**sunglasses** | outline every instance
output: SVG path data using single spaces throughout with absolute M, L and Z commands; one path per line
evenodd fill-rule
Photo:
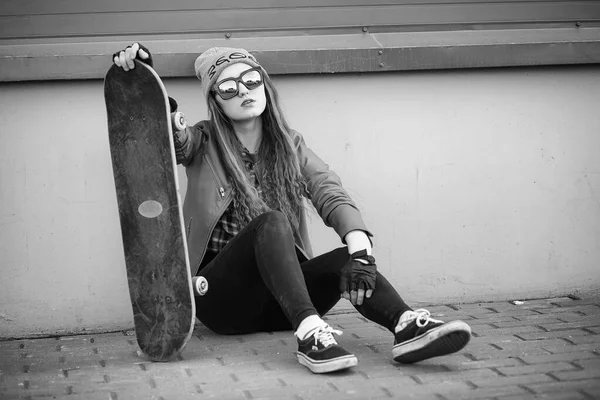
M 263 75 L 260 67 L 255 67 L 244 71 L 238 78 L 227 78 L 220 81 L 215 84 L 215 91 L 224 101 L 235 97 L 239 94 L 239 83 L 241 83 L 249 90 L 255 89 L 263 84 Z

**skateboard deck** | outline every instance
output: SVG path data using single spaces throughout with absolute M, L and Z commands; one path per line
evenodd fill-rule
M 104 92 L 107 111 L 109 140 L 116 191 L 128 283 L 137 341 L 142 352 L 150 359 L 156 361 L 167 361 L 176 357 L 184 347 L 192 334 L 195 318 L 195 307 L 188 253 L 179 193 L 169 105 L 165 88 L 156 72 L 150 67 L 136 60 L 134 69 L 127 72 L 114 65 L 107 72 L 104 83 Z

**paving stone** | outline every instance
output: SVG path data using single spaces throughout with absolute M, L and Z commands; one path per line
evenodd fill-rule
M 40 377 L 36 377 L 30 380 L 28 379 L 19 383 L 17 388 L 12 388 L 19 396 L 46 397 L 51 397 L 54 395 L 67 395 L 68 393 L 67 385 L 63 382 L 54 380 L 49 377 L 45 379 Z
M 493 359 L 501 357 L 520 357 L 530 355 L 541 355 L 550 354 L 549 352 L 540 347 L 533 345 L 522 344 L 518 342 L 516 343 L 505 343 L 501 342 L 497 347 L 491 346 L 483 348 L 473 348 L 467 347 L 464 352 L 475 360 L 480 361 Z
M 471 316 L 471 319 L 465 320 L 469 325 L 473 324 L 484 323 L 491 323 L 500 324 L 506 322 L 519 321 L 518 317 L 508 314 L 501 314 L 495 313 L 497 314 L 487 314 L 476 316 Z
M 575 381 L 557 381 L 541 383 L 526 383 L 525 386 L 535 393 L 540 394 L 558 392 L 564 392 L 568 391 L 572 392 L 592 390 L 600 390 L 600 380 L 593 378 L 595 379 L 586 379 Z
M 500 327 L 506 323 L 517 322 L 521 322 L 513 316 L 507 315 L 503 315 L 495 314 L 494 316 L 490 316 L 486 315 L 475 318 L 469 320 L 463 319 L 462 320 L 472 327 L 485 326 L 491 326 L 489 327 L 495 326 Z
M 473 334 L 477 337 L 495 336 L 508 335 L 514 335 L 519 334 L 520 337 L 524 333 L 532 333 L 545 332 L 544 329 L 537 326 L 525 325 L 521 326 L 495 328 L 485 329 L 473 330 Z
M 366 398 L 388 398 L 393 397 L 394 393 L 393 389 L 387 387 L 385 382 L 372 380 L 357 382 L 353 382 L 349 380 L 341 380 L 337 381 L 328 381 L 327 386 L 332 390 L 331 394 L 336 396 L 343 395 L 353 398 L 365 399 Z
M 491 322 L 494 325 L 496 325 L 496 328 L 513 328 L 531 326 L 533 325 L 537 327 L 544 324 L 564 324 L 565 322 L 558 319 L 557 317 L 544 315 L 535 315 L 537 316 L 527 317 L 519 320 L 513 319 L 506 321 Z M 541 317 L 539 318 L 533 318 L 531 317 Z
M 600 379 L 600 369 L 592 369 L 588 368 L 583 370 L 563 371 L 555 371 L 551 374 L 556 377 L 562 381 L 574 380 L 591 379 Z
M 422 374 L 414 375 L 413 377 L 417 382 L 426 384 L 446 382 L 463 381 L 475 379 L 492 379 L 496 378 L 500 375 L 490 369 L 469 369 L 467 370 L 451 371 L 432 374 Z
M 496 397 L 496 400 L 536 400 L 540 399 L 547 400 L 588 400 L 590 398 L 581 393 L 570 391 L 568 392 L 551 393 L 539 394 L 533 394 L 529 393 L 517 395 L 509 396 L 500 396 Z
M 435 374 L 448 372 L 452 371 L 447 367 L 441 363 L 446 360 L 433 358 L 419 363 L 409 364 L 396 364 L 396 369 L 398 373 L 404 376 L 411 376 L 426 374 Z M 365 366 L 365 369 L 369 368 L 369 370 L 373 367 Z
M 590 332 L 586 331 L 583 329 L 569 329 L 569 330 L 546 332 L 526 333 L 518 333 L 517 336 L 524 340 L 540 340 L 552 338 L 561 338 L 559 337 L 568 338 L 582 336 L 591 336 Z
M 80 394 L 76 393 L 72 393 L 68 395 L 57 395 L 59 396 L 54 395 L 50 398 L 53 400 L 105 400 L 110 399 L 110 391 L 97 391 L 93 392 L 87 392 Z M 47 397 L 34 397 L 31 399 L 45 398 Z M 150 399 L 153 397 L 149 397 Z
M 526 390 L 518 386 L 507 386 L 503 387 L 481 388 L 473 389 L 465 392 L 452 394 L 451 399 L 456 400 L 487 399 L 494 398 L 498 396 L 507 395 L 513 395 L 522 396 L 527 394 Z
M 580 299 L 580 300 L 568 298 L 561 298 L 551 302 L 557 306 L 564 307 L 572 307 L 586 305 L 590 305 L 598 307 L 598 302 L 597 298 L 590 297 L 589 299 Z M 600 306 L 599 309 L 600 312 Z
M 600 329 L 600 319 L 586 319 L 586 320 L 570 322 L 562 322 L 558 321 L 554 323 L 539 323 L 538 326 L 546 330 L 553 331 L 558 331 L 569 330 L 575 328 L 584 328 L 588 331 L 594 331 L 594 329 Z
M 507 302 L 508 303 L 501 303 L 494 307 L 497 311 L 512 313 L 518 310 L 530 310 L 534 311 L 546 309 L 550 309 L 557 308 L 557 306 L 550 303 L 542 302 L 528 301 L 524 301 L 523 304 L 515 304 Z
M 547 382 L 552 382 L 553 378 L 545 374 L 530 374 L 532 375 L 513 376 L 490 378 L 479 379 L 479 378 L 469 380 L 478 387 L 493 387 L 515 385 L 519 385 L 532 383 Z
M 402 393 L 402 397 L 409 394 L 417 398 L 422 395 L 429 394 L 442 394 L 451 398 L 459 395 L 463 393 L 468 393 L 472 391 L 473 387 L 467 383 L 462 381 L 445 382 L 428 384 L 420 384 L 408 387 L 403 387 L 403 385 L 392 381 L 393 382 L 388 382 L 388 387 L 395 393 L 399 392 Z
M 480 338 L 472 337 L 470 342 L 464 350 L 465 353 L 472 354 L 477 352 L 482 353 L 487 353 L 491 352 L 493 353 L 497 350 L 501 350 L 503 345 L 524 342 L 524 341 L 514 336 L 502 335 L 504 336 L 494 336 L 484 337 Z
M 582 344 L 576 345 L 570 344 L 566 344 L 563 346 L 558 345 L 554 346 L 543 346 L 543 349 L 548 351 L 553 354 L 562 353 L 566 353 L 588 351 L 592 352 L 596 351 L 600 351 L 600 341 L 597 343 Z
M 572 361 L 583 368 L 597 369 L 600 370 L 600 357 L 596 358 L 588 359 L 584 359 L 575 361 Z
M 547 314 L 557 314 L 577 312 L 582 313 L 586 315 L 596 315 L 600 314 L 600 308 L 595 305 L 574 305 L 567 307 L 557 307 L 549 309 L 544 309 L 536 310 L 540 313 Z
M 446 368 L 451 371 L 462 370 L 505 367 L 512 366 L 520 366 L 524 364 L 520 359 L 513 357 L 498 357 L 485 360 L 477 361 L 461 359 L 456 359 L 452 356 L 447 356 L 440 360 Z
M 586 336 L 574 336 L 566 338 L 567 340 L 576 344 L 585 344 L 596 343 L 600 343 L 600 335 L 590 335 Z
M 600 386 L 598 386 L 596 387 L 586 388 L 582 390 L 580 391 L 588 396 L 587 398 L 598 399 L 600 399 Z
M 571 347 L 573 346 L 573 344 L 561 338 L 550 338 L 550 339 L 531 341 L 514 340 L 509 342 L 496 342 L 494 341 L 490 343 L 491 346 L 505 351 L 516 350 L 520 350 L 524 351 L 536 349 L 546 349 L 550 348 Z
M 527 365 L 523 365 L 507 367 L 500 367 L 496 369 L 502 374 L 509 376 L 532 374 L 541 374 L 550 372 L 569 371 L 578 370 L 579 368 L 572 364 L 567 362 L 553 362 L 555 363 L 550 363 Z
M 567 322 L 573 322 L 587 318 L 589 318 L 588 316 L 581 313 L 573 312 L 564 312 L 556 315 L 550 314 L 544 314 L 524 315 L 521 316 L 517 315 L 513 317 L 517 320 L 528 322 L 535 323 L 539 321 L 551 320 L 555 319 L 560 320 Z
M 528 364 L 543 363 L 554 362 L 567 361 L 572 361 L 590 359 L 597 359 L 600 357 L 592 352 L 586 351 L 579 351 L 581 352 L 565 353 L 552 354 L 540 355 L 534 355 L 524 356 L 520 358 Z
M 400 384 L 403 386 L 413 386 L 418 383 L 410 376 L 415 373 L 412 371 L 404 370 L 401 368 L 396 369 L 386 368 L 378 368 L 367 366 L 363 366 L 360 364 L 356 371 L 364 380 L 374 380 L 378 381 L 392 379 L 396 384 Z
M 451 307 L 455 308 L 463 314 L 466 315 L 470 315 L 474 316 L 499 314 L 499 312 L 491 309 L 491 305 L 487 304 L 463 304 L 461 305 L 452 305 Z
M 555 316 L 560 320 L 566 322 L 575 322 L 584 320 L 588 318 L 589 318 L 589 316 L 582 313 L 571 312 L 567 312 Z

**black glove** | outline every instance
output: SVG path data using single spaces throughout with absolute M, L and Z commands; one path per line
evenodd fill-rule
M 377 270 L 374 257 L 367 254 L 367 250 L 361 250 L 350 255 L 350 258 L 341 271 L 341 276 L 339 289 L 341 293 L 355 291 L 362 289 L 366 291 L 375 289 L 376 281 L 376 270 Z
M 153 62 L 152 55 L 148 49 L 144 46 L 138 42 L 139 47 L 138 54 L 136 54 L 136 59 L 142 62 L 143 62 L 151 67 L 153 67 Z M 144 51 L 148 54 L 148 58 L 146 59 L 142 59 L 138 57 L 139 53 L 139 49 Z M 115 60 L 113 59 L 120 54 L 121 50 L 114 53 L 111 60 Z M 127 48 L 131 48 L 133 46 L 127 46 Z
M 152 55 L 148 48 L 141 44 L 142 43 L 137 42 L 139 49 L 135 59 L 148 65 L 153 68 L 153 60 Z M 170 113 L 176 112 L 178 107 L 178 103 L 172 97 L 168 97 L 169 101 L 170 109 Z M 139 56 L 139 51 L 142 50 L 148 54 L 148 58 L 142 60 Z M 112 60 L 120 55 L 121 51 L 113 53 Z M 127 46 L 127 48 L 131 48 L 133 46 Z

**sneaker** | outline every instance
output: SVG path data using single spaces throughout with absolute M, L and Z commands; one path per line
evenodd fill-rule
M 442 321 L 431 318 L 429 311 L 422 309 L 406 312 L 401 318 L 399 325 L 402 329 L 395 334 L 395 339 L 392 354 L 395 361 L 406 364 L 413 363 L 434 357 L 450 354 L 458 351 L 464 348 L 470 340 L 471 332 L 469 325 L 462 321 L 453 321 L 446 323 Z
M 298 339 L 298 347 L 297 356 L 299 363 L 305 366 L 313 373 L 324 373 L 336 371 L 352 367 L 357 365 L 357 359 L 358 358 L 341 347 L 336 341 L 332 334 L 341 335 L 342 332 L 334 329 L 327 324 L 313 330 L 304 340 Z

